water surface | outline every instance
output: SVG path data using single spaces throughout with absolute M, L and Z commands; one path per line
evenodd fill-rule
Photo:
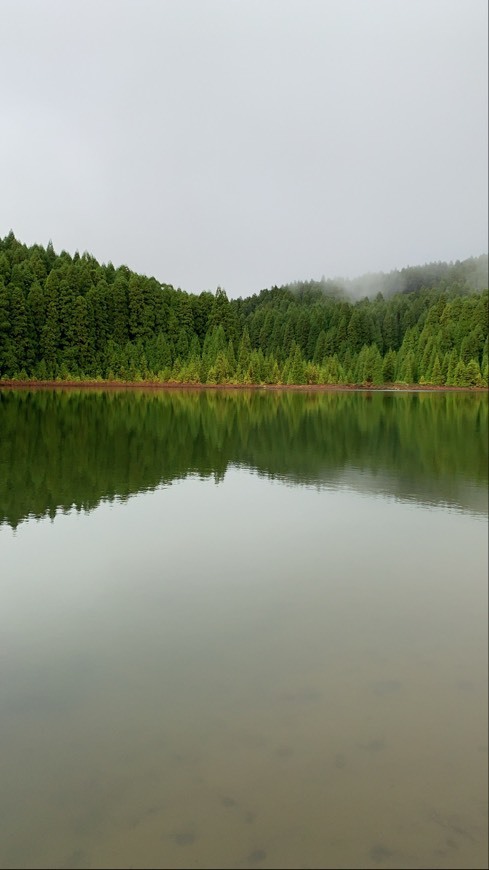
M 0 392 L 0 622 L 2 645 L 0 696 L 0 867 L 458 868 L 487 865 L 487 397 L 463 394 L 378 394 L 46 392 Z

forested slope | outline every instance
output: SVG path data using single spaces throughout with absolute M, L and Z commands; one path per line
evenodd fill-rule
M 392 382 L 468 386 L 488 383 L 488 293 L 481 283 L 487 275 L 487 255 L 452 264 L 438 263 L 350 282 L 312 281 L 264 290 L 245 299 L 229 300 L 223 290 L 190 294 L 122 267 L 99 263 L 88 254 L 56 254 L 52 245 L 26 247 L 11 233 L 0 242 L 0 379 L 63 379 L 153 380 L 189 383 L 379 384 Z M 345 290 L 368 286 L 370 296 L 356 301 Z

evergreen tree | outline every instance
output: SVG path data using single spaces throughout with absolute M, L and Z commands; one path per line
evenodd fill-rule
M 27 316 L 23 290 L 20 287 L 14 286 L 11 292 L 10 315 L 10 334 L 12 345 L 12 351 L 15 356 L 16 362 L 16 368 L 19 370 L 25 367 L 29 356 L 28 349 Z
M 471 386 L 482 386 L 482 379 L 479 365 L 476 359 L 471 358 L 466 366 L 465 377 L 466 385 Z
M 458 353 L 454 348 L 449 356 L 449 361 L 446 382 L 447 385 L 457 385 L 456 377 L 457 367 L 459 362 L 459 358 Z
M 391 308 L 387 309 L 384 317 L 382 326 L 384 345 L 388 350 L 397 350 L 399 346 L 399 325 L 396 312 Z
M 383 361 L 382 368 L 382 378 L 384 383 L 393 383 L 395 379 L 396 365 L 396 352 L 391 348 L 386 354 Z
M 318 336 L 315 347 L 313 355 L 313 361 L 316 363 L 322 363 L 327 355 L 326 346 L 326 332 L 323 330 L 321 330 Z
M 240 381 L 245 376 L 248 370 L 251 352 L 251 343 L 247 327 L 244 328 L 238 351 L 238 359 L 237 374 Z
M 181 327 L 179 333 L 178 338 L 176 344 L 176 352 L 179 358 L 186 359 L 188 355 L 189 348 L 189 344 L 188 335 L 185 327 Z
M 300 385 L 306 383 L 305 374 L 305 369 L 299 345 L 296 342 L 291 349 L 290 360 L 289 364 L 287 382 L 290 384 L 295 384 Z
M 12 368 L 16 367 L 16 360 L 12 355 L 9 294 L 2 280 L 0 278 L 0 377 L 13 374 Z
M 444 381 L 442 370 L 438 354 L 436 354 L 435 357 L 431 373 L 431 383 L 435 385 L 443 385 Z
M 126 277 L 118 274 L 111 288 L 112 292 L 112 299 L 113 321 L 112 335 L 115 342 L 121 347 L 125 345 L 129 335 L 129 318 L 127 281 Z
M 413 351 L 409 350 L 401 359 L 398 370 L 397 381 L 410 385 L 416 382 L 415 366 L 416 364 L 415 356 Z
M 466 369 L 465 363 L 460 358 L 455 369 L 454 380 L 454 385 L 459 386 L 466 386 L 468 385 Z

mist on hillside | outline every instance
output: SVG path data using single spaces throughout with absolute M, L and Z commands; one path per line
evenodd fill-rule
M 300 296 L 307 290 L 320 290 L 327 296 L 348 298 L 353 301 L 367 297 L 373 300 L 380 292 L 385 298 L 398 293 L 416 292 L 424 288 L 428 289 L 437 286 L 456 287 L 460 292 L 481 291 L 488 288 L 489 263 L 487 253 L 461 261 L 433 262 L 418 266 L 411 266 L 389 272 L 369 273 L 353 278 L 336 277 L 328 280 L 324 276 L 318 281 L 296 281 L 286 286 Z

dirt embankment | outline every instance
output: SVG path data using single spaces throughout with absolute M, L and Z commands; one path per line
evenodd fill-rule
M 249 390 L 272 391 L 327 392 L 341 392 L 345 391 L 368 392 L 374 391 L 393 392 L 488 392 L 488 386 L 474 386 L 470 387 L 409 384 L 364 385 L 358 384 L 319 384 L 298 385 L 270 384 L 261 385 L 253 384 L 210 384 L 186 383 L 151 381 L 107 381 L 103 380 L 65 381 L 58 380 L 54 381 L 35 380 L 31 379 L 23 380 L 11 380 L 0 380 L 0 390 L 5 388 L 26 389 L 95 389 L 166 390 L 204 390 L 237 391 Z

